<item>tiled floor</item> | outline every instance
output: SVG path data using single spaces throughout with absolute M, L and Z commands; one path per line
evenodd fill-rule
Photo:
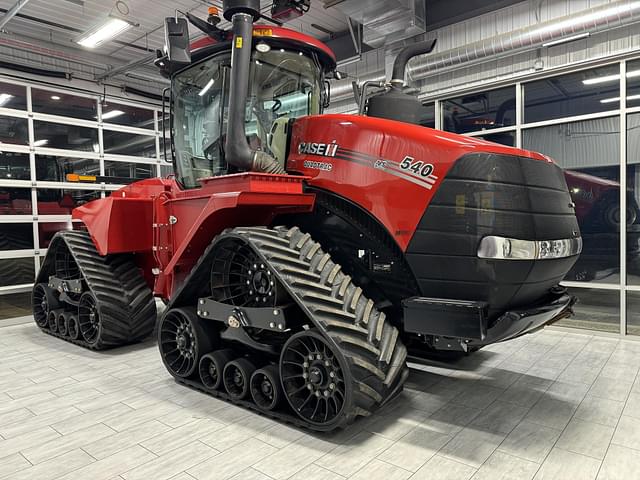
M 640 343 L 550 330 L 491 347 L 452 365 L 433 364 L 412 370 L 407 390 L 377 416 L 359 421 L 348 429 L 331 435 L 316 435 L 293 428 L 176 385 L 164 370 L 153 343 L 102 353 L 89 352 L 39 333 L 33 325 L 0 328 L 0 479 L 183 480 L 233 479 L 240 480 L 296 479 L 301 480 L 492 479 L 543 480 L 634 479 L 640 471 Z

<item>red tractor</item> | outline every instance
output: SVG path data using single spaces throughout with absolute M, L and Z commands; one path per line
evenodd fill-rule
M 210 23 L 190 20 L 209 35 L 188 51 L 186 20 L 167 19 L 168 55 L 156 62 L 171 79 L 171 145 L 176 177 L 140 181 L 74 210 L 74 217 L 83 221 L 86 231 L 61 232 L 53 239 L 34 288 L 34 318 L 43 331 L 97 350 L 139 340 L 152 332 L 156 314 L 153 295 L 168 303 L 157 327 L 159 349 L 167 370 L 180 382 L 225 399 L 315 430 L 330 430 L 373 412 L 400 392 L 407 375 L 406 354 L 424 355 L 437 351 L 467 352 L 531 332 L 570 314 L 574 298 L 557 285 L 576 260 L 582 246 L 579 229 L 562 171 L 545 156 L 414 125 L 421 103 L 402 89 L 407 59 L 433 47 L 422 43 L 404 50 L 397 59 L 391 85 L 367 99 L 367 115 L 322 115 L 329 99 L 326 78 L 335 74 L 335 55 L 318 40 L 280 27 L 253 24 L 260 15 L 258 0 L 224 1 L 224 17 L 232 22 L 232 31 L 218 30 L 215 17 Z

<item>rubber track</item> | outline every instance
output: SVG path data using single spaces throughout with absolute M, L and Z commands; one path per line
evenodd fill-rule
M 156 318 L 156 308 L 152 293 L 138 269 L 128 255 L 114 255 L 100 256 L 87 231 L 63 231 L 56 234 L 52 240 L 44 263 L 36 282 L 47 283 L 50 262 L 52 262 L 57 248 L 68 248 L 80 269 L 85 284 L 96 298 L 102 327 L 99 340 L 92 346 L 83 340 L 74 340 L 41 328 L 46 333 L 87 348 L 99 350 L 120 346 L 143 340 L 151 334 L 155 326 Z
M 270 266 L 278 279 L 320 332 L 341 352 L 351 373 L 353 384 L 353 398 L 349 409 L 345 412 L 341 424 L 331 427 L 342 426 L 360 416 L 368 416 L 400 392 L 409 372 L 406 364 L 407 350 L 400 340 L 397 328 L 387 322 L 386 318 L 351 280 L 310 235 L 302 233 L 298 228 L 239 227 L 225 231 L 214 240 L 194 269 L 197 279 L 198 267 L 205 260 L 217 243 L 226 237 L 240 237 Z M 294 416 L 287 420 L 306 428 L 323 430 Z M 176 379 L 193 387 L 195 382 Z M 216 392 L 216 396 L 227 396 L 220 392 Z M 276 415 L 268 412 L 261 412 L 270 415 Z M 193 279 L 189 277 L 186 283 Z

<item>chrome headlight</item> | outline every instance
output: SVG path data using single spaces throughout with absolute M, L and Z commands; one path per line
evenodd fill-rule
M 477 253 L 479 258 L 513 260 L 528 260 L 565 258 L 579 254 L 582 250 L 582 241 L 581 237 L 569 239 L 535 241 L 527 240 L 514 239 L 496 236 L 487 236 L 481 240 Z

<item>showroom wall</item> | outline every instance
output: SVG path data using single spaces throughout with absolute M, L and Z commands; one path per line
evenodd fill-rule
M 161 112 L 159 102 L 104 94 L 96 84 L 95 91 L 86 90 L 85 83 L 64 81 L 64 86 L 25 81 L 2 76 L 0 80 L 0 319 L 29 314 L 31 284 L 53 234 L 58 230 L 72 228 L 71 213 L 72 209 L 89 201 L 101 197 L 131 181 L 170 173 L 171 167 L 161 162 Z M 115 178 L 103 183 L 80 183 L 67 181 L 68 174 L 96 175 Z

